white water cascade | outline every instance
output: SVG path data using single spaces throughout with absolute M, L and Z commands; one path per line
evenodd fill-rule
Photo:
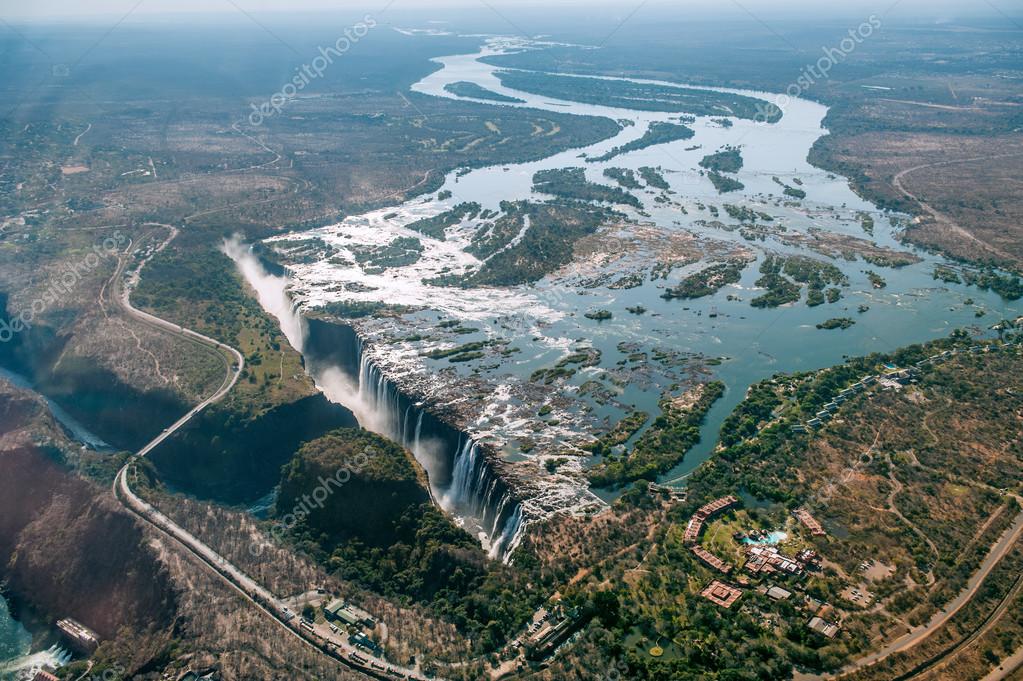
M 433 496 L 446 511 L 460 517 L 477 530 L 491 557 L 507 560 L 520 541 L 525 525 L 522 504 L 512 496 L 507 484 L 494 472 L 477 442 L 465 435 L 460 435 L 454 451 L 442 451 L 451 446 L 437 438 L 423 438 L 422 433 L 425 410 L 406 399 L 391 381 L 387 379 L 359 345 L 358 403 L 369 407 L 375 418 L 376 431 L 398 442 L 411 451 L 429 474 Z
M 431 418 L 445 433 L 423 434 L 425 409 L 409 400 L 383 374 L 365 351 L 360 338 L 353 349 L 357 360 L 358 376 L 353 376 L 335 362 L 323 362 L 308 355 L 307 346 L 309 327 L 288 291 L 290 282 L 287 277 L 271 274 L 251 249 L 235 237 L 224 242 L 223 250 L 236 264 L 244 278 L 255 291 L 263 309 L 278 319 L 282 331 L 292 346 L 306 357 L 307 369 L 317 386 L 328 399 L 351 410 L 362 427 L 393 440 L 410 450 L 428 474 L 433 497 L 444 510 L 461 519 L 476 532 L 492 557 L 507 561 L 521 539 L 526 523 L 521 502 L 512 495 L 507 483 L 498 476 L 475 441 Z

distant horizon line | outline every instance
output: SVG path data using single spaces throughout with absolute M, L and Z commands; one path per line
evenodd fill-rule
M 294 23 L 319 17 L 360 15 L 372 10 L 371 5 L 360 8 L 350 7 L 341 8 L 267 9 L 242 13 L 228 10 L 175 10 L 137 11 L 127 15 L 114 12 L 97 13 L 37 14 L 8 15 L 2 19 L 2 23 L 11 25 L 104 24 L 114 20 L 120 25 L 142 25 L 170 21 L 199 21 L 204 24 L 229 23 L 251 23 L 251 16 L 261 17 L 288 18 Z M 1023 26 L 1011 24 L 1013 18 L 1023 19 L 1023 8 L 1018 8 L 1015 14 L 1001 12 L 997 8 L 972 6 L 964 9 L 964 13 L 953 15 L 921 9 L 914 13 L 902 13 L 890 18 L 897 21 L 938 26 L 955 24 L 960 22 L 1009 20 L 1010 24 L 1000 27 L 1006 32 L 1023 32 Z M 382 16 L 392 14 L 395 22 L 405 18 L 411 21 L 424 21 L 431 12 L 435 16 L 434 23 L 440 25 L 455 23 L 444 16 L 446 11 L 459 10 L 461 18 L 465 19 L 465 12 L 475 10 L 479 16 L 493 15 L 486 7 L 477 8 L 454 4 L 447 4 L 429 8 L 392 8 L 376 13 Z M 774 11 L 771 19 L 802 25 L 818 23 L 846 21 L 861 16 L 862 12 L 843 10 L 841 14 L 832 8 L 818 15 L 793 8 Z M 656 19 L 684 19 L 691 23 L 748 23 L 753 20 L 747 15 L 730 14 L 726 16 L 711 10 L 679 8 L 676 4 L 667 15 L 663 13 Z M 573 3 L 554 8 L 557 17 L 563 17 L 588 8 Z M 633 17 L 636 24 L 656 20 L 649 15 L 645 17 Z M 530 3 L 521 7 L 539 10 L 543 5 Z M 547 7 L 543 10 L 550 14 L 553 8 Z M 603 4 L 601 9 L 609 9 L 611 5 Z M 601 18 L 590 16 L 595 21 Z

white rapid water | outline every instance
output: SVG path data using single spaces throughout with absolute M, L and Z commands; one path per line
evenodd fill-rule
M 35 673 L 45 666 L 55 669 L 62 667 L 72 660 L 72 654 L 59 645 L 54 645 L 46 650 L 29 654 L 4 662 L 0 662 L 0 678 L 4 681 L 29 681 L 34 677 Z
M 854 194 L 847 179 L 809 165 L 807 152 L 822 135 L 827 106 L 792 98 L 778 123 L 763 124 L 722 114 L 685 119 L 695 136 L 597 160 L 610 150 L 638 139 L 655 123 L 679 121 L 680 114 L 585 104 L 504 88 L 495 68 L 480 59 L 538 46 L 515 38 L 491 38 L 477 53 L 434 58 L 440 68 L 410 87 L 420 94 L 460 100 L 443 87 L 464 80 L 525 103 L 486 105 L 528 109 L 535 135 L 554 135 L 561 115 L 597 116 L 626 123 L 608 139 L 532 161 L 451 171 L 437 191 L 316 229 L 279 235 L 263 242 L 287 264 L 290 283 L 274 284 L 295 294 L 306 311 L 337 302 L 406 307 L 413 311 L 365 316 L 350 322 L 364 342 L 358 379 L 316 379 L 327 395 L 351 408 L 368 427 L 407 444 L 427 467 L 430 453 L 399 393 L 442 414 L 471 441 L 500 454 L 502 475 L 514 480 L 517 506 L 493 515 L 503 502 L 477 469 L 480 453 L 463 439 L 454 454 L 452 484 L 435 491 L 442 504 L 473 516 L 492 544 L 518 542 L 523 524 L 561 512 L 583 513 L 603 505 L 585 481 L 586 445 L 633 410 L 657 415 L 661 397 L 713 376 L 729 388 L 708 417 L 702 442 L 682 464 L 693 467 L 710 454 L 723 418 L 750 385 L 778 371 L 802 371 L 840 363 L 843 357 L 884 351 L 946 335 L 952 328 L 976 326 L 978 317 L 1008 307 L 993 292 L 935 283 L 932 268 L 942 260 L 899 243 L 899 231 L 908 217 L 885 212 Z M 655 169 L 668 189 L 652 181 L 632 190 L 644 208 L 615 205 L 625 218 L 602 227 L 572 264 L 528 285 L 461 287 L 430 284 L 436 277 L 457 276 L 481 266 L 470 245 L 507 201 L 542 203 L 551 197 L 532 189 L 535 172 L 581 166 L 588 181 L 613 186 L 603 171 Z M 760 289 L 757 265 L 771 253 L 805 256 L 835 265 L 847 279 L 835 303 L 789 305 L 777 310 L 749 305 Z M 748 263 L 737 283 L 697 300 L 678 301 L 661 294 L 689 274 L 727 258 Z M 744 166 L 733 175 L 745 188 L 720 194 L 699 164 L 704 156 L 726 147 L 740 147 Z M 384 249 L 400 239 L 417 242 L 422 251 L 406 265 L 360 267 L 359 255 Z M 462 204 L 480 204 L 479 217 L 464 217 L 437 239 L 408 227 L 419 219 L 435 217 Z M 593 366 L 575 365 L 551 382 L 534 379 L 579 351 L 599 355 Z M 856 318 L 855 326 L 840 332 L 822 332 L 817 324 L 839 314 Z M 483 350 L 454 364 L 445 353 L 471 341 Z M 312 239 L 319 242 L 320 257 L 288 258 Z M 771 102 L 771 93 L 699 86 Z M 683 89 L 686 85 L 647 80 L 606 78 Z M 612 314 L 597 324 L 583 313 L 597 308 Z M 867 272 L 880 269 L 887 286 L 876 289 Z M 636 285 L 610 285 L 628 274 Z M 293 308 L 278 303 L 287 320 Z

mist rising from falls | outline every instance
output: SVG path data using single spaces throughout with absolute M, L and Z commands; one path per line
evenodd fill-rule
M 270 274 L 248 246 L 243 243 L 239 235 L 235 235 L 223 242 L 222 251 L 233 260 L 245 279 L 256 292 L 259 302 L 264 309 L 278 319 L 281 329 L 291 346 L 299 352 L 303 351 L 307 328 L 293 301 L 287 291 L 290 282 L 287 277 Z
M 310 374 L 318 388 L 328 400 L 346 407 L 355 415 L 360 426 L 377 434 L 394 439 L 388 427 L 388 419 L 386 414 L 380 413 L 375 404 L 367 402 L 364 398 L 357 383 L 341 368 L 334 366 L 318 367 L 312 363 Z

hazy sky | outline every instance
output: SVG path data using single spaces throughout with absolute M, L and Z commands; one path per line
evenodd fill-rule
M 655 15 L 670 6 L 673 13 L 690 11 L 708 14 L 716 9 L 730 14 L 739 11 L 769 20 L 782 14 L 818 17 L 829 14 L 866 15 L 871 13 L 944 18 L 960 16 L 988 16 L 1019 15 L 1022 7 L 1017 0 L 673 0 L 473 0 L 279 0 L 0 0 L 0 18 L 7 20 L 70 18 L 116 19 L 126 16 L 143 18 L 161 14 L 201 13 L 210 16 L 217 14 L 320 11 L 354 10 L 380 12 L 387 6 L 387 14 L 399 15 L 410 10 L 423 11 L 461 7 L 513 13 L 518 9 L 534 12 L 539 8 L 583 8 L 601 4 L 603 11 Z

